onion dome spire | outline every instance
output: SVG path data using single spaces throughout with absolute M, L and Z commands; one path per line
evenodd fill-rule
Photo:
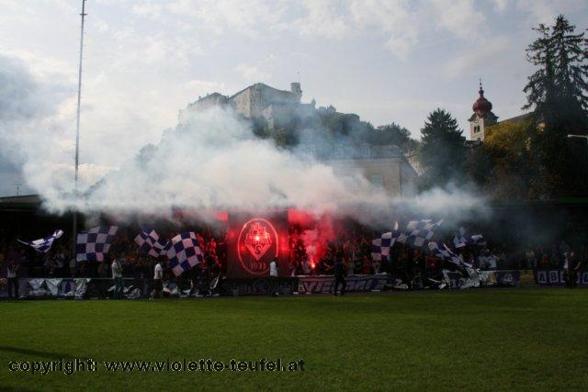
M 485 117 L 492 109 L 492 103 L 484 97 L 484 92 L 481 79 L 480 78 L 479 91 L 479 97 L 474 103 L 472 107 L 473 111 L 480 117 Z

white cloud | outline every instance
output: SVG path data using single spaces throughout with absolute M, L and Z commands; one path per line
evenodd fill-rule
M 256 82 L 265 81 L 269 79 L 271 75 L 267 72 L 260 69 L 257 66 L 249 64 L 240 64 L 235 67 L 235 69 L 240 75 L 245 82 L 250 83 Z
M 401 58 L 406 58 L 411 49 L 418 43 L 420 26 L 416 11 L 410 11 L 410 2 L 402 0 L 395 1 L 377 0 L 353 0 L 350 4 L 350 11 L 353 18 L 357 25 L 362 28 L 374 28 L 382 32 L 387 35 L 386 47 L 392 51 L 397 56 Z
M 468 39 L 483 34 L 486 30 L 484 14 L 478 9 L 479 5 L 472 0 L 435 0 L 418 2 L 406 0 L 305 0 L 301 3 L 283 1 L 251 0 L 245 2 L 237 0 L 175 0 L 161 3 L 150 2 L 134 4 L 132 10 L 136 15 L 159 20 L 167 18 L 187 30 L 204 32 L 217 36 L 229 33 L 236 33 L 260 39 L 271 39 L 276 33 L 291 32 L 307 38 L 340 40 L 344 38 L 352 38 L 368 32 L 375 32 L 384 36 L 382 44 L 396 56 L 405 59 L 419 43 L 422 36 L 437 34 L 436 30 L 446 31 L 462 39 Z M 496 7 L 503 9 L 506 5 L 506 0 L 497 0 Z
M 482 13 L 475 9 L 473 0 L 435 0 L 431 3 L 434 5 L 434 20 L 439 20 L 439 26 L 445 29 L 456 36 L 462 39 L 471 39 L 480 35 L 480 31 L 485 28 L 485 18 Z
M 152 10 L 147 13 L 162 15 L 161 12 L 166 12 L 177 18 L 189 19 L 194 26 L 216 34 L 222 34 L 228 31 L 234 31 L 251 36 L 258 37 L 261 30 L 267 29 L 271 30 L 283 28 L 282 21 L 286 3 L 281 1 L 250 0 L 246 1 L 234 0 L 176 0 L 164 3 L 163 10 Z
M 500 12 L 504 11 L 507 7 L 509 3 L 510 0 L 494 0 L 494 4 L 496 9 Z
M 138 15 L 158 19 L 169 17 L 190 22 L 186 26 L 216 35 L 234 32 L 257 38 L 270 38 L 277 32 L 289 31 L 307 38 L 339 40 L 343 38 L 355 37 L 366 32 L 376 32 L 384 35 L 383 45 L 398 57 L 406 59 L 424 34 L 429 34 L 436 29 L 444 30 L 462 39 L 467 39 L 478 33 L 484 25 L 485 19 L 472 0 L 440 0 L 417 2 L 406 0 L 306 0 L 301 4 L 282 1 L 252 0 L 246 2 L 234 0 L 176 0 L 162 3 L 142 3 L 133 5 L 133 12 Z
M 337 39 L 341 38 L 348 32 L 349 28 L 348 23 L 345 19 L 342 8 L 339 3 L 331 0 L 304 0 L 303 4 L 305 11 L 304 15 L 294 22 L 294 26 L 302 34 L 317 37 L 332 38 Z
M 586 12 L 588 9 L 588 4 L 584 1 L 556 0 L 518 0 L 517 4 L 517 8 L 528 14 L 532 25 L 536 25 L 540 23 L 551 25 L 553 24 L 554 20 L 559 14 L 563 14 L 572 17 L 581 11 Z M 585 26 L 580 26 L 581 28 L 585 28 Z
M 494 66 L 505 57 L 505 53 L 510 45 L 510 40 L 506 37 L 494 37 L 490 40 L 476 45 L 470 50 L 468 50 L 453 58 L 444 66 L 444 72 L 447 77 L 454 78 L 478 68 Z
M 223 92 L 226 88 L 224 83 L 214 82 L 215 81 L 198 80 L 194 79 L 187 82 L 184 87 L 188 94 L 195 96 L 199 96 L 204 95 L 215 92 Z
M 45 80 L 58 80 L 63 83 L 74 83 L 75 79 L 75 64 L 67 62 L 55 57 L 44 56 L 35 51 L 20 48 L 16 49 L 11 49 L 3 50 L 0 54 L 9 57 L 21 60 L 34 75 L 39 78 Z
M 162 15 L 163 5 L 161 4 L 156 4 L 148 2 L 149 3 L 137 3 L 132 6 L 132 12 L 138 15 L 154 19 L 158 18 Z

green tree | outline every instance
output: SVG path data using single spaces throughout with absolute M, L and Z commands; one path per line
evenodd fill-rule
M 540 36 L 528 46 L 527 53 L 528 61 L 538 68 L 529 78 L 523 91 L 527 94 L 527 103 L 522 109 L 532 108 L 536 123 L 541 131 L 532 140 L 533 149 L 538 157 L 540 182 L 542 182 L 543 193 L 540 197 L 556 197 L 566 195 L 586 194 L 588 190 L 588 173 L 584 157 L 577 153 L 567 138 L 567 134 L 586 134 L 588 127 L 588 67 L 585 63 L 588 59 L 587 42 L 584 38 L 584 33 L 574 34 L 575 26 L 571 25 L 564 16 L 560 14 L 552 27 L 541 25 L 534 29 Z
M 393 122 L 391 124 L 383 125 L 369 133 L 368 140 L 370 144 L 379 145 L 397 145 L 405 153 L 413 151 L 417 148 L 418 142 L 410 137 L 410 131 L 407 129 Z
M 484 183 L 487 193 L 499 199 L 522 199 L 535 198 L 542 192 L 541 185 L 536 183 L 537 178 L 535 157 L 531 145 L 533 139 L 538 131 L 532 119 L 527 119 L 520 121 L 506 121 L 493 126 L 489 130 L 481 147 L 477 149 L 482 155 L 486 155 L 489 159 L 490 174 Z
M 424 170 L 422 186 L 427 187 L 438 185 L 443 185 L 450 181 L 461 182 L 464 180 L 464 167 L 466 151 L 465 139 L 462 135 L 463 131 L 459 127 L 456 120 L 445 110 L 438 108 L 428 116 L 427 120 L 424 127 L 421 131 L 422 135 L 419 157 L 420 162 Z
M 588 66 L 585 61 L 588 59 L 587 42 L 584 38 L 584 33 L 574 34 L 575 26 L 570 24 L 562 14 L 556 18 L 554 26 L 548 27 L 542 24 L 535 29 L 540 36 L 527 48 L 527 60 L 539 69 L 528 78 L 528 83 L 523 90 L 527 95 L 527 103 L 522 109 L 533 108 L 536 114 L 540 115 L 542 120 L 548 125 L 554 122 L 565 122 L 574 125 L 586 125 L 588 106 Z

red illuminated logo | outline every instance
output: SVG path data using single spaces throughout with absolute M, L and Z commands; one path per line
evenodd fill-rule
M 261 259 L 265 255 L 272 244 L 271 236 L 267 229 L 266 225 L 260 222 L 253 222 L 250 226 L 245 237 L 244 243 L 246 247 L 252 256 L 257 260 Z
M 278 257 L 278 238 L 276 230 L 268 220 L 260 218 L 256 218 L 250 220 L 243 225 L 240 232 L 237 245 L 238 247 L 237 252 L 242 268 L 248 272 L 255 275 L 263 275 L 269 273 L 269 263 L 273 257 Z

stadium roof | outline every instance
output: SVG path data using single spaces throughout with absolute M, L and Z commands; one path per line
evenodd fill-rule
M 39 195 L 34 194 L 30 195 L 14 196 L 4 197 L 0 197 L 0 211 L 15 211 L 32 210 L 36 210 L 40 207 L 41 203 L 41 199 Z

